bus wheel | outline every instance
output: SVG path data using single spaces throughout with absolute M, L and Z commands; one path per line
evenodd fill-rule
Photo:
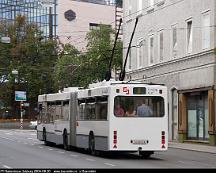
M 153 153 L 154 155 L 154 152 L 150 151 L 140 151 L 139 154 L 142 158 L 146 159 L 150 158 Z
M 91 155 L 95 155 L 95 142 L 94 135 L 92 134 L 90 134 L 89 139 L 89 151 Z
M 68 150 L 69 149 L 68 144 L 68 140 L 67 131 L 65 130 L 63 134 L 63 146 L 65 150 Z
M 46 131 L 47 130 L 43 129 L 43 140 L 45 145 L 48 145 L 48 143 L 46 139 Z

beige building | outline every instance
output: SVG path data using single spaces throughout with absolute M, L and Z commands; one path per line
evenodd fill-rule
M 216 145 L 216 61 L 215 57 L 216 37 L 216 30 L 215 26 L 216 12 L 215 13 L 216 4 L 215 0 L 131 0 L 124 0 L 123 10 L 124 12 L 124 26 L 123 30 L 124 38 L 124 47 L 127 47 L 130 40 L 131 33 L 134 27 L 135 19 L 139 19 L 130 54 L 127 65 L 127 78 L 136 81 L 159 83 L 165 84 L 169 90 L 169 139 L 184 142 L 199 142 Z M 125 58 L 126 50 L 123 54 Z
M 87 43 L 85 39 L 87 33 L 92 29 L 96 29 L 99 24 L 103 24 L 110 25 L 115 29 L 117 20 L 118 20 L 118 14 L 121 10 L 117 9 L 113 3 L 109 1 L 101 0 L 100 1 L 94 0 L 83 1 L 79 0 L 58 0 L 58 6 L 57 10 L 58 18 L 58 29 L 57 34 L 61 42 L 65 44 L 68 43 L 74 45 L 77 49 L 81 51 L 85 51 L 86 45 Z

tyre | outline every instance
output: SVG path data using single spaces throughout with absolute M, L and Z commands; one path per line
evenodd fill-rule
M 68 141 L 68 137 L 66 129 L 63 134 L 63 146 L 65 150 L 69 150 Z
M 47 130 L 43 129 L 43 140 L 45 145 L 49 145 L 48 144 L 46 136 L 46 131 Z
M 89 139 L 89 151 L 91 155 L 95 155 L 96 151 L 95 153 L 95 142 L 94 135 L 92 134 L 90 134 Z

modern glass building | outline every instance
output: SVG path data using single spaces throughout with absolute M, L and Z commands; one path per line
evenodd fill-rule
M 17 15 L 23 15 L 27 17 L 27 21 L 35 23 L 40 27 L 43 32 L 44 36 L 47 37 L 51 38 L 56 37 L 57 29 L 57 15 L 56 11 L 57 5 L 57 0 L 0 0 L 0 21 L 5 20 L 8 22 L 13 22 Z

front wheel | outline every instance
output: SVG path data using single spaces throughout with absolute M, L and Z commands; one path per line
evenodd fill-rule
M 68 140 L 67 131 L 65 131 L 63 135 L 63 145 L 65 150 L 68 150 L 69 149 L 68 144 Z

